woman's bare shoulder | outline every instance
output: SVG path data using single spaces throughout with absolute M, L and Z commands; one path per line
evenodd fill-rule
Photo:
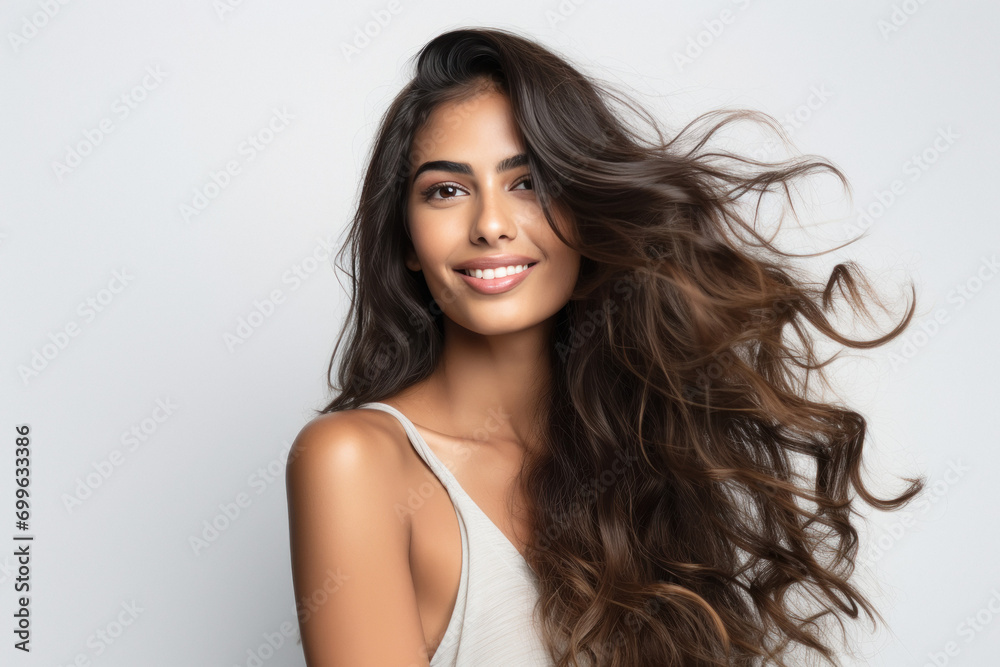
M 290 464 L 304 457 L 309 464 L 337 464 L 340 470 L 348 469 L 355 473 L 378 472 L 382 474 L 405 473 L 409 460 L 393 417 L 379 410 L 369 409 L 348 409 L 317 416 L 302 427 L 295 439 L 289 452 L 288 460 Z
M 405 461 L 397 437 L 378 410 L 356 409 L 320 415 L 306 424 L 293 442 L 286 471 L 293 582 L 300 609 L 300 628 L 308 664 L 410 664 L 427 664 L 423 637 L 409 562 L 409 513 L 399 513 L 400 502 L 405 494 Z M 331 576 L 346 583 L 328 595 Z M 323 594 L 323 603 L 317 603 L 317 590 Z

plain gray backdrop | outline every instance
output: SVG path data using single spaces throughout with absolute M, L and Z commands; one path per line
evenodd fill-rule
M 303 665 L 302 649 L 280 631 L 295 624 L 283 478 L 286 450 L 299 429 L 328 398 L 324 373 L 348 303 L 328 258 L 343 238 L 378 119 L 411 71 L 408 60 L 428 40 L 446 29 L 477 25 L 504 27 L 535 37 L 593 75 L 629 90 L 675 132 L 704 110 L 743 107 L 764 111 L 783 121 L 799 151 L 826 157 L 848 174 L 855 198 L 816 178 L 809 236 L 799 233 L 789 250 L 830 246 L 865 229 L 867 237 L 815 265 L 826 269 L 839 257 L 859 260 L 890 304 L 902 309 L 910 278 L 918 289 L 918 311 L 909 333 L 882 349 L 849 355 L 833 367 L 838 394 L 869 418 L 868 471 L 878 491 L 900 490 L 899 475 L 926 474 L 929 491 L 902 513 L 872 513 L 863 535 L 861 581 L 890 623 L 873 633 L 859 624 L 853 635 L 859 650 L 844 665 L 992 665 L 1000 651 L 1000 529 L 996 520 L 999 429 L 997 398 L 1000 228 L 991 198 L 997 189 L 998 7 L 995 3 L 730 1 L 364 2 L 193 0 L 151 3 L 17 0 L 0 9 L 0 151 L 0 281 L 3 357 L 0 486 L 3 665 Z M 32 652 L 14 651 L 14 427 L 31 425 Z M 749 129 L 728 139 L 763 158 L 782 150 Z

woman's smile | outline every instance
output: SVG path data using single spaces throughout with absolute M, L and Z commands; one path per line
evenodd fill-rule
M 484 294 L 496 294 L 509 291 L 526 279 L 537 262 L 524 265 L 518 265 L 493 269 L 454 269 L 472 289 Z M 476 275 L 468 275 L 472 272 Z

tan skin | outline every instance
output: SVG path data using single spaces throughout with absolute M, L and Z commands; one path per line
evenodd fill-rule
M 548 225 L 532 189 L 527 164 L 497 172 L 500 161 L 525 152 L 506 97 L 492 90 L 463 101 L 440 105 L 414 139 L 419 163 L 442 160 L 468 164 L 470 175 L 436 168 L 419 173 L 409 186 L 407 216 L 412 242 L 406 267 L 421 272 L 443 312 L 444 348 L 438 366 L 428 378 L 383 401 L 404 413 L 472 499 L 522 553 L 531 528 L 525 517 L 523 494 L 513 483 L 526 452 L 538 442 L 530 416 L 548 380 L 547 344 L 556 313 L 570 298 L 579 270 L 580 254 L 563 244 Z M 397 419 L 383 411 L 360 409 L 322 415 L 303 428 L 290 453 L 287 478 L 295 598 L 309 613 L 300 623 L 306 660 L 310 666 L 427 666 L 449 623 L 458 591 L 462 557 L 459 525 L 448 493 L 417 454 Z M 452 267 L 464 261 L 504 253 L 521 254 L 539 261 L 529 276 L 513 289 L 501 294 L 483 295 L 471 289 Z M 423 504 L 412 508 L 413 491 L 424 485 Z M 556 213 L 560 229 L 569 234 L 568 216 Z M 330 572 L 340 574 L 339 589 L 330 583 Z

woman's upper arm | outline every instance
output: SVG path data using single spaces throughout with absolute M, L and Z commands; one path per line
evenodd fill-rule
M 366 424 L 365 418 L 347 413 L 335 413 L 316 419 L 301 430 L 290 451 L 286 474 L 292 570 L 304 654 L 309 667 L 392 667 L 426 667 L 428 662 L 409 563 L 409 528 L 398 512 L 398 499 L 404 484 L 402 460 L 393 442 Z

